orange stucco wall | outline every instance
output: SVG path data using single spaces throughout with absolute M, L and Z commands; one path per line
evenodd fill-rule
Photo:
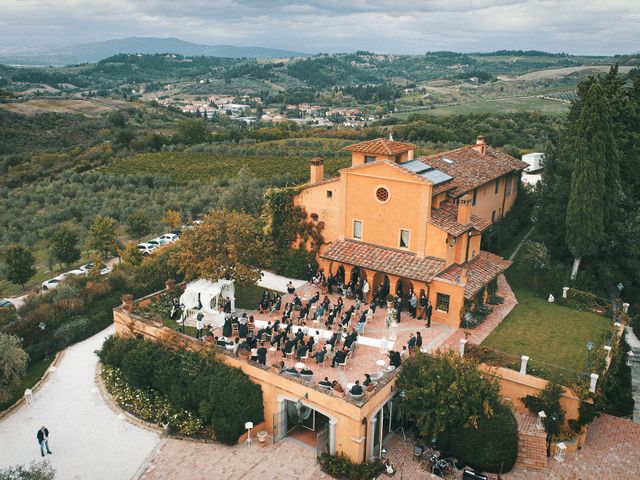
M 339 237 L 339 189 L 340 182 L 337 178 L 336 180 L 305 188 L 294 199 L 294 205 L 305 207 L 309 220 L 314 213 L 318 215 L 318 221 L 324 222 L 323 236 L 325 243 L 329 243 L 335 240 Z M 330 198 L 327 192 L 331 192 Z
M 301 398 L 304 404 L 332 418 L 335 422 L 335 452 L 342 452 L 356 463 L 361 462 L 365 454 L 365 450 L 369 444 L 365 435 L 366 428 L 362 421 L 380 409 L 391 395 L 395 381 L 391 380 L 374 392 L 364 404 L 360 405 L 337 396 L 333 396 L 297 380 L 287 378 L 273 371 L 269 368 L 231 355 L 226 352 L 218 350 L 217 359 L 234 368 L 239 368 L 254 382 L 261 386 L 264 404 L 264 420 L 263 427 L 272 435 L 274 424 L 274 415 L 278 413 L 281 399 L 296 401 Z M 148 340 L 161 342 L 174 348 L 196 351 L 216 350 L 215 346 L 178 333 L 160 323 L 137 316 L 118 306 L 113 312 L 116 335 L 124 337 L 139 335 Z
M 482 186 L 477 188 L 476 199 L 476 204 L 472 208 L 472 213 L 477 215 L 487 220 L 492 220 L 492 215 L 495 210 L 496 221 L 509 211 L 513 205 L 517 196 L 518 174 L 502 176 L 498 180 L 498 191 L 495 190 L 495 181 L 492 181 Z M 508 180 L 511 184 L 511 192 L 509 196 L 505 196 L 505 185 Z M 468 193 L 473 196 L 473 191 Z
M 387 164 L 379 163 L 353 170 L 345 170 L 341 172 L 341 192 L 342 224 L 341 228 L 344 238 L 353 239 L 355 219 L 362 222 L 362 241 L 392 248 L 399 248 L 400 229 L 410 230 L 409 250 L 423 256 L 426 248 L 426 220 L 430 211 L 431 186 L 400 171 Z M 376 198 L 376 190 L 380 187 L 385 187 L 389 193 L 389 199 L 383 203 Z
M 397 156 L 393 155 L 367 154 L 359 152 L 352 152 L 352 166 L 361 165 L 365 163 L 365 156 L 372 156 L 376 158 L 376 161 L 387 160 L 392 162 L 396 162 Z M 400 158 L 400 162 L 404 162 L 414 158 L 413 157 L 414 151 L 410 151 L 399 154 Z
M 460 324 L 460 315 L 464 305 L 464 287 L 460 285 L 441 279 L 435 279 L 431 281 L 428 296 L 433 306 L 432 320 L 449 325 L 457 329 Z M 450 296 L 449 311 L 447 312 L 437 309 L 437 299 L 438 293 Z

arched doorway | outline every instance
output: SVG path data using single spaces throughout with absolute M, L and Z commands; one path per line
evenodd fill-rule
M 386 301 L 386 297 L 389 293 L 390 287 L 390 282 L 389 278 L 385 273 L 381 272 L 376 272 L 373 277 L 372 286 L 372 292 L 376 291 L 381 284 L 382 286 L 382 290 L 381 294 L 379 298 L 382 302 Z

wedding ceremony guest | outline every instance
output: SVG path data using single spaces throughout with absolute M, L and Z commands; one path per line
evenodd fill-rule
M 231 302 L 228 296 L 227 298 L 226 296 L 224 305 L 223 310 L 224 313 L 231 313 Z
M 428 303 L 426 311 L 427 324 L 426 327 L 429 328 L 431 327 L 431 318 L 433 309 L 432 305 L 430 301 L 428 301 Z
M 320 381 L 319 384 L 320 385 L 324 387 L 330 388 L 332 387 L 332 383 L 328 380 L 328 377 L 324 377 L 324 380 Z
M 257 359 L 260 364 L 265 365 L 266 365 L 267 349 L 266 347 L 265 349 L 264 343 L 261 342 L 260 346 L 257 350 Z
M 354 385 L 351 387 L 350 394 L 355 396 L 362 395 L 364 392 L 361 385 L 359 380 L 356 380 Z
M 420 293 L 419 304 L 419 313 L 417 318 L 420 320 L 426 319 L 426 312 L 428 301 L 424 289 L 422 289 Z
M 416 332 L 417 337 L 416 338 L 416 349 L 417 351 L 421 351 L 422 346 L 423 342 L 423 339 L 420 332 L 418 332 L 420 331 Z
M 204 326 L 203 320 L 204 316 L 200 311 L 197 316 L 197 321 L 196 325 L 197 331 L 196 338 L 198 339 L 202 339 L 202 333 Z
M 315 353 L 315 360 L 317 364 L 323 363 L 325 357 L 327 353 L 327 351 L 325 347 L 323 347 L 323 348 Z
M 331 385 L 333 390 L 340 393 L 344 393 L 344 389 L 341 384 L 334 380 Z
M 332 367 L 335 368 L 335 364 L 338 363 L 340 364 L 345 363 L 347 356 L 347 350 L 343 349 L 343 350 L 337 350 L 332 361 Z
M 287 284 L 286 289 L 287 287 L 287 292 L 290 294 L 294 293 L 295 289 L 295 287 L 293 285 L 292 281 L 289 281 Z

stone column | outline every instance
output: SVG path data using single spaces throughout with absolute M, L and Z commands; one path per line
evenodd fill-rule
M 611 354 L 612 348 L 612 347 L 607 345 L 603 347 L 606 353 L 606 360 L 609 361 L 610 361 Z
M 569 289 L 569 287 L 563 287 L 562 297 L 563 299 L 567 299 L 567 293 Z
M 591 393 L 595 393 L 596 391 L 596 387 L 599 376 L 598 374 L 592 372 L 591 377 L 589 390 Z
M 368 455 L 366 455 L 366 458 L 373 459 L 375 454 L 374 447 L 375 449 L 375 439 L 376 431 L 378 428 L 378 414 L 373 415 L 369 423 L 368 433 L 369 437 L 365 442 L 365 450 L 368 450 Z
M 526 375 L 527 373 L 527 363 L 529 359 L 529 357 L 525 355 L 524 354 L 521 358 L 521 365 L 519 373 L 521 375 Z
M 331 455 L 335 455 L 336 451 L 336 428 L 337 422 L 335 419 L 331 418 L 329 421 L 329 452 Z
M 465 348 L 466 342 L 467 344 L 467 339 L 463 339 L 465 338 L 459 340 L 459 354 L 462 358 L 464 356 Z

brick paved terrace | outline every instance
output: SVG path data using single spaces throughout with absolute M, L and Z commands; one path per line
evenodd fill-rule
M 266 446 L 260 446 L 256 441 L 250 446 L 243 444 L 232 447 L 216 444 L 201 443 L 176 440 L 166 440 L 162 445 L 141 469 L 141 473 L 137 478 L 141 480 L 169 480 L 187 478 L 194 480 L 222 479 L 227 480 L 271 480 L 275 479 L 306 480 L 328 480 L 332 478 L 323 473 L 316 461 L 316 449 L 303 444 L 294 439 L 288 438 L 273 445 L 269 436 Z
M 359 335 L 358 343 L 353 357 L 348 359 L 345 368 L 331 368 L 331 359 L 333 352 L 323 364 L 317 364 L 311 353 L 306 363 L 314 374 L 312 382 L 316 383 L 327 377 L 332 381 L 336 380 L 345 387 L 357 380 L 363 381 L 365 372 L 371 374 L 381 369 L 376 363 L 379 359 L 388 362 L 386 350 L 401 350 L 403 345 L 406 345 L 412 333 L 420 332 L 423 338 L 423 349 L 427 351 L 438 349 L 455 330 L 447 325 L 432 322 L 430 328 L 426 328 L 426 321 L 413 319 L 407 310 L 401 313 L 401 321 L 397 329 L 397 337 L 395 341 L 388 340 L 386 349 L 381 349 L 379 340 L 384 337 L 389 340 L 390 332 L 385 323 L 386 308 L 378 308 L 366 325 L 364 332 Z M 326 338 L 339 329 L 338 320 L 334 323 L 333 329 L 327 330 L 324 324 L 326 314 L 318 324 L 307 321 L 308 334 L 313 336 L 317 330 Z M 267 365 L 278 364 L 284 360 L 286 367 L 295 366 L 298 360 L 285 358 L 280 351 L 268 351 Z M 305 284 L 294 292 L 305 302 L 319 290 L 312 285 Z M 272 314 L 249 311 L 247 315 L 252 315 L 258 323 L 274 320 L 280 318 L 277 313 Z M 351 318 L 349 331 L 353 330 L 362 312 L 370 308 L 370 305 L 362 305 Z M 344 298 L 344 312 L 354 304 L 356 300 Z M 283 298 L 282 306 L 293 299 L 293 294 L 285 294 Z M 334 294 L 328 296 L 333 305 L 337 302 L 338 295 Z M 295 311 L 293 331 L 305 327 L 296 325 L 297 313 Z M 320 349 L 324 341 L 317 345 Z M 221 333 L 218 328 L 214 334 Z M 320 292 L 322 301 L 324 294 Z

